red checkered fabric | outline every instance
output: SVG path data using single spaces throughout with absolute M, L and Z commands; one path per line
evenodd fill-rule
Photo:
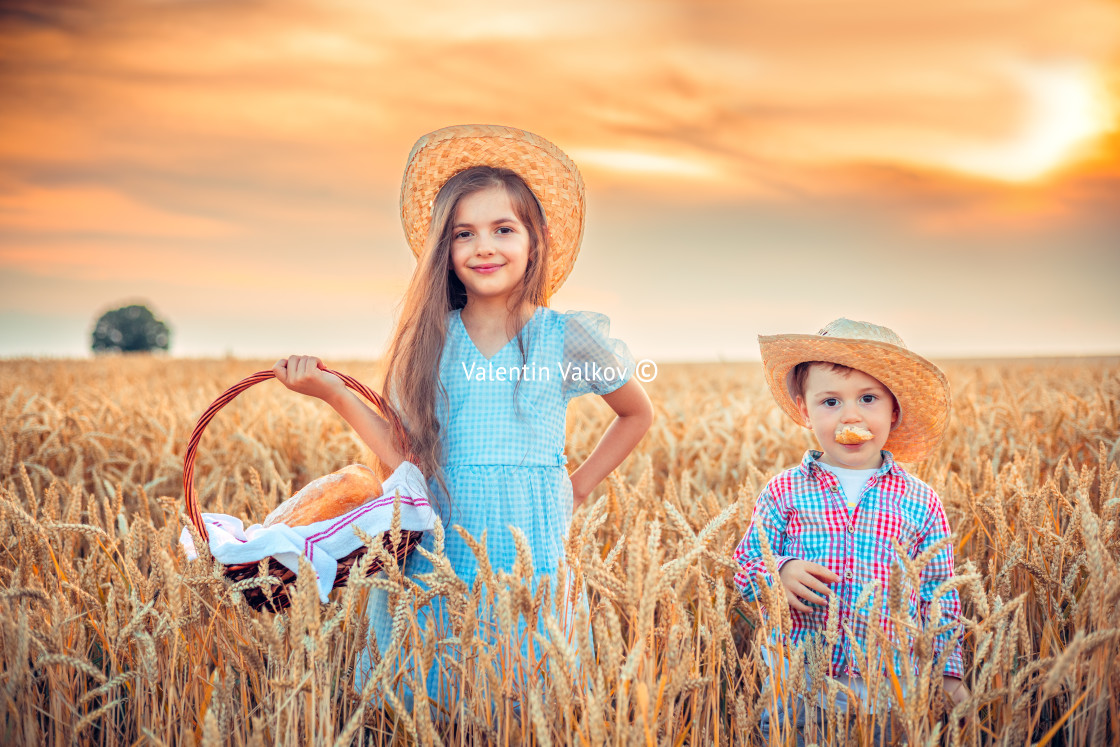
M 890 623 L 888 594 L 891 572 L 904 572 L 893 541 L 897 541 L 912 559 L 951 533 L 940 499 L 932 488 L 903 469 L 886 450 L 882 467 L 866 483 L 854 510 L 850 512 L 837 477 L 817 464 L 822 452 L 810 450 L 799 465 L 772 478 L 757 500 L 749 528 L 733 555 L 741 568 L 734 581 L 747 600 L 759 600 L 763 582 L 775 583 L 767 571 L 759 535 L 764 534 L 779 566 L 795 558 L 817 563 L 836 573 L 840 580 L 829 587 L 839 600 L 840 636 L 832 651 L 831 675 L 862 676 L 852 639 L 864 653 L 869 643 L 878 651 L 874 636 L 868 641 L 868 614 L 877 595 L 880 602 L 880 625 L 893 641 L 897 639 Z M 955 588 L 937 596 L 939 586 L 954 575 L 952 543 L 948 543 L 935 554 L 922 572 L 917 589 L 906 579 L 902 587 L 913 621 L 944 628 L 934 640 L 934 653 L 940 656 L 959 626 L 960 600 Z M 816 607 L 808 614 L 791 608 L 792 625 L 787 647 L 819 639 L 822 646 L 828 607 Z M 959 638 L 945 659 L 944 674 L 961 677 L 964 671 Z M 866 584 L 878 582 L 882 593 L 866 595 L 861 608 L 856 605 Z M 940 599 L 941 619 L 929 620 L 934 599 Z M 899 671 L 904 662 L 896 660 L 893 665 Z

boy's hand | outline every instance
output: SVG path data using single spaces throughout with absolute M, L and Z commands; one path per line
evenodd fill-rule
M 952 676 L 946 675 L 943 679 L 945 691 L 954 706 L 959 704 L 971 696 L 967 687 L 961 679 Z
M 323 363 L 320 359 L 310 356 L 292 356 L 277 362 L 273 369 L 276 379 L 288 388 L 296 392 L 326 400 L 333 396 L 345 393 L 345 384 L 336 376 L 325 372 Z
M 802 600 L 827 607 L 827 600 L 813 592 L 819 592 L 827 596 L 831 592 L 827 585 L 839 581 L 839 576 L 821 565 L 798 559 L 792 559 L 783 564 L 779 571 L 779 575 L 788 602 L 791 607 L 802 612 L 812 612 L 811 608 Z

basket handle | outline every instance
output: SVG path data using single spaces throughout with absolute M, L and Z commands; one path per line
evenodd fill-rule
M 265 370 L 253 374 L 229 388 L 211 404 L 199 419 L 191 435 L 184 459 L 183 488 L 188 516 L 204 540 L 209 541 L 208 533 L 198 507 L 196 490 L 194 484 L 194 471 L 197 448 L 203 432 L 216 413 L 243 391 L 254 385 L 275 377 L 273 370 Z M 367 398 L 389 423 L 391 431 L 397 443 L 409 444 L 407 433 L 398 415 L 380 394 L 348 375 L 329 369 L 320 369 L 341 379 L 348 387 Z M 416 463 L 416 456 L 409 450 L 405 460 Z

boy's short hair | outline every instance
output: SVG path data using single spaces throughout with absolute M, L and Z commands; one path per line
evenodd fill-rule
M 816 365 L 829 367 L 833 372 L 848 376 L 851 372 L 859 370 L 842 364 L 824 361 L 807 361 L 797 364 L 793 369 L 791 375 L 791 393 L 795 400 L 800 397 L 804 400 L 804 388 L 810 369 Z M 896 410 L 900 407 L 897 398 L 888 386 L 886 390 L 890 393 Z
M 804 398 L 804 388 L 810 369 L 816 365 L 830 367 L 832 371 L 846 376 L 856 369 L 837 363 L 822 361 L 808 361 L 797 364 L 794 368 L 791 375 L 791 393 L 795 399 L 798 397 Z

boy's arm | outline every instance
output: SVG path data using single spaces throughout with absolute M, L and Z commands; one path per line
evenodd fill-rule
M 734 559 L 742 569 L 733 577 L 736 585 L 747 601 L 755 601 L 763 588 L 763 581 L 771 585 L 779 583 L 778 579 L 773 578 L 766 567 L 759 535 L 764 534 L 773 553 L 778 569 L 793 557 L 780 554 L 785 546 L 783 540 L 787 521 L 778 509 L 772 490 L 773 480 L 762 492 L 756 502 L 749 527 L 734 554 Z
M 920 612 L 923 625 L 930 625 L 929 614 L 937 587 L 954 575 L 954 557 L 952 543 L 950 542 L 937 552 L 921 572 L 919 593 L 920 601 Z M 930 507 L 915 550 L 915 557 L 951 534 L 950 529 L 940 498 L 934 491 L 930 490 Z M 942 619 L 956 624 L 936 636 L 933 643 L 933 655 L 939 658 L 955 630 L 960 626 L 961 604 L 958 591 L 954 588 L 940 597 Z M 959 636 L 945 664 L 944 675 L 959 679 L 963 677 L 962 643 Z

